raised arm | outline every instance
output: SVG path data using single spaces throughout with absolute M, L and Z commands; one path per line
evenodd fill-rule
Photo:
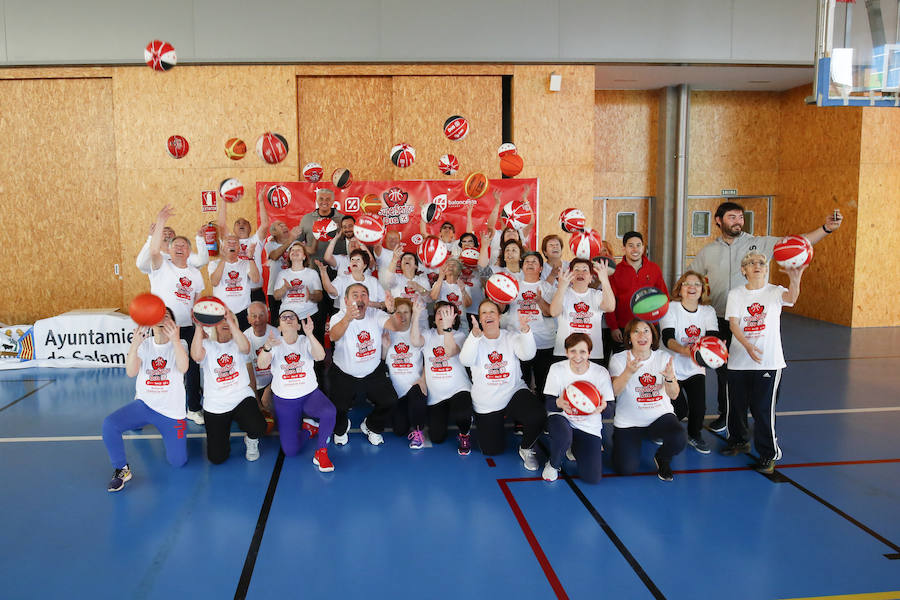
M 334 268 L 337 268 L 337 263 L 334 257 L 334 251 L 338 240 L 342 238 L 342 232 L 339 230 L 335 236 L 335 237 L 331 239 L 327 247 L 323 256 L 323 261 L 327 264 Z
M 194 329 L 194 334 L 191 343 L 191 347 L 190 355 L 193 360 L 198 363 L 201 363 L 205 357 L 206 352 L 202 344 L 203 340 L 207 337 L 203 326 L 196 325 Z
M 302 321 L 302 328 L 306 336 L 310 346 L 310 353 L 314 361 L 320 361 L 324 359 L 326 355 L 326 351 L 314 334 L 314 325 L 310 316 Z
M 843 217 L 839 210 L 836 210 L 826 218 L 825 224 L 803 235 L 809 240 L 811 244 L 816 244 L 841 226 L 843 219 Z
M 133 330 L 132 340 L 127 353 L 125 363 L 127 377 L 134 377 L 138 375 L 141 365 L 141 361 L 138 355 L 138 350 L 141 344 L 150 334 L 150 328 L 145 326 L 138 326 Z
M 158 214 L 154 230 L 151 236 L 150 247 L 150 252 L 151 266 L 153 270 L 159 269 L 162 265 L 163 259 L 161 249 L 163 230 L 165 224 L 170 217 L 174 215 L 174 210 L 171 205 L 167 205 L 162 208 Z

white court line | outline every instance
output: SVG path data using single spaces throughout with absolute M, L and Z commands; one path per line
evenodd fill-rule
M 886 412 L 900 412 L 900 406 L 893 407 L 861 408 L 811 410 L 809 411 L 784 411 L 776 412 L 776 416 L 808 416 L 838 414 L 875 413 Z M 80 436 L 36 437 L 18 437 L 0 438 L 0 443 L 35 442 L 60 442 L 83 441 L 102 441 L 102 436 L 94 435 Z M 142 439 L 162 439 L 161 434 L 128 434 L 122 436 L 125 440 Z M 187 433 L 187 438 L 206 438 L 206 433 Z M 244 432 L 231 432 L 231 437 L 245 437 Z M 712 414 L 704 416 L 706 420 L 713 420 L 719 416 Z M 349 429 L 348 433 L 361 433 L 360 429 Z M 603 423 L 612 423 L 613 419 L 604 419 Z M 431 442 L 426 438 L 426 447 L 431 447 Z M 269 436 L 277 436 L 279 432 L 272 432 Z M 451 426 L 447 429 L 457 429 L 457 426 Z M 384 432 L 391 431 L 387 427 Z

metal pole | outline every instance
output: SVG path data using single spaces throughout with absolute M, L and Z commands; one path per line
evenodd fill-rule
M 675 259 L 673 281 L 680 277 L 684 267 L 685 212 L 686 208 L 688 153 L 688 132 L 690 97 L 690 87 L 683 83 L 679 88 L 677 135 L 676 176 L 675 212 L 674 251 Z

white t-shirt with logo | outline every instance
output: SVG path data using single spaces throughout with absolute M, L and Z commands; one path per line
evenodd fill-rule
M 728 293 L 725 315 L 727 320 L 733 317 L 739 318 L 739 326 L 747 340 L 760 351 L 762 362 L 758 363 L 752 360 L 743 345 L 734 338 L 729 349 L 728 370 L 771 370 L 785 368 L 786 364 L 784 359 L 780 331 L 780 318 L 783 306 L 793 306 L 783 301 L 783 294 L 789 290 L 781 286 L 767 283 L 764 287 L 756 290 L 748 290 L 745 285 L 733 289 Z
M 501 318 L 501 325 L 516 332 L 520 329 L 519 316 L 520 312 L 528 316 L 529 325 L 533 332 L 537 349 L 548 349 L 554 347 L 557 333 L 556 319 L 544 316 L 537 301 L 537 291 L 540 290 L 541 296 L 549 305 L 556 292 L 556 287 L 544 281 L 539 281 L 530 283 L 523 280 L 519 282 L 519 293 L 515 301 L 509 305 L 509 309 Z
M 369 302 L 383 302 L 385 299 L 384 289 L 380 284 L 377 279 L 367 273 L 362 281 L 357 281 L 348 275 L 340 275 L 336 277 L 332 283 L 337 292 L 337 296 L 331 296 L 334 300 L 334 306 L 340 311 L 345 310 L 345 292 L 347 288 L 354 284 L 363 284 L 369 292 Z
M 317 312 L 318 304 L 310 300 L 311 292 L 322 290 L 321 280 L 319 274 L 311 268 L 304 268 L 298 271 L 291 269 L 284 269 L 278 274 L 274 289 L 279 289 L 287 282 L 287 287 L 281 301 L 279 312 L 288 309 L 294 311 L 301 320 Z
M 282 338 L 282 343 L 273 346 L 271 352 L 272 391 L 276 396 L 287 399 L 294 399 L 302 397 L 314 391 L 318 386 L 317 378 L 314 369 L 314 361 L 311 355 L 311 348 L 308 338 L 301 334 L 293 344 L 286 344 Z
M 588 334 L 591 338 L 593 345 L 590 358 L 603 358 L 602 337 L 602 330 L 603 313 L 600 308 L 603 298 L 602 290 L 589 288 L 585 293 L 578 293 L 570 287 L 564 293 L 562 311 L 557 318 L 557 327 L 556 342 L 554 348 L 554 356 L 565 356 L 564 342 L 569 335 L 576 332 Z
M 251 290 L 262 288 L 262 257 L 264 244 L 260 242 L 258 236 L 254 235 L 248 238 L 241 238 L 239 241 L 239 249 L 238 256 L 239 260 L 253 260 L 256 264 L 260 277 L 260 281 L 255 283 L 251 281 L 249 286 Z M 251 258 L 248 254 L 250 246 L 255 244 L 254 254 Z
M 163 260 L 159 268 L 152 270 L 149 276 L 151 285 L 151 292 L 161 298 L 166 306 L 172 310 L 176 324 L 181 327 L 192 325 L 192 308 L 195 300 L 202 292 L 205 286 L 201 272 L 196 268 L 189 266 L 182 268 L 176 267 L 170 260 Z
M 695 312 L 689 312 L 679 301 L 674 301 L 669 304 L 669 309 L 659 324 L 661 331 L 667 329 L 674 329 L 674 340 L 682 345 L 689 347 L 703 337 L 718 331 L 718 322 L 714 307 L 707 305 L 699 305 Z M 705 367 L 698 366 L 691 358 L 664 348 L 672 356 L 676 377 L 679 381 L 683 381 L 695 375 L 704 375 L 706 371 Z
M 171 419 L 180 420 L 186 417 L 185 400 L 184 375 L 177 370 L 175 363 L 175 350 L 172 342 L 157 345 L 152 336 L 143 341 L 137 349 L 137 355 L 141 362 L 140 370 L 136 378 L 136 389 L 135 398 L 143 401 L 149 408 Z M 177 340 L 182 346 L 187 353 L 187 343 L 183 340 Z
M 369 307 L 362 319 L 351 319 L 342 337 L 335 342 L 333 361 L 343 372 L 354 377 L 362 378 L 374 372 L 381 362 L 382 350 L 382 335 L 385 323 L 389 320 L 390 315 L 383 311 Z M 330 323 L 331 329 L 344 317 L 345 312 L 341 311 L 332 316 Z
M 628 381 L 617 399 L 614 426 L 620 428 L 648 426 L 661 416 L 668 413 L 674 413 L 671 401 L 666 392 L 663 372 L 671 356 L 666 352 L 661 350 L 651 351 L 651 357 L 644 361 Z M 623 374 L 627 365 L 627 355 L 630 351 L 626 350 L 610 356 L 609 374 L 613 377 Z
M 278 274 L 284 269 L 288 269 L 292 266 L 289 257 L 289 252 L 286 250 L 279 259 L 273 260 L 268 260 L 269 272 L 267 291 L 267 295 L 273 295 Z M 265 251 L 267 257 L 270 252 L 283 246 L 273 239 L 265 244 Z
M 238 260 L 232 263 L 226 262 L 219 284 L 213 287 L 213 294 L 225 303 L 232 312 L 237 313 L 247 309 L 250 303 L 250 281 L 248 275 L 250 262 L 246 260 Z M 220 259 L 209 262 L 208 268 L 210 275 L 217 269 Z
M 438 301 L 447 301 L 454 306 L 461 318 L 465 316 L 467 309 L 463 304 L 462 289 L 462 282 L 450 283 L 445 279 L 441 284 Z
M 471 390 L 471 381 L 464 367 L 460 361 L 459 352 L 447 359 L 444 343 L 444 335 L 438 333 L 436 329 L 429 329 L 422 332 L 424 343 L 422 350 L 424 358 L 424 370 L 428 395 L 428 405 L 431 406 L 449 398 L 460 392 Z M 452 335 L 458 348 L 462 347 L 467 337 L 464 333 L 457 331 Z
M 270 324 L 266 324 L 266 328 L 265 333 L 261 336 L 255 336 L 252 326 L 243 332 L 250 342 L 251 348 L 250 356 L 252 359 L 256 381 L 256 390 L 264 389 L 272 381 L 271 368 L 261 369 L 257 366 L 257 359 L 261 351 L 262 346 L 266 343 L 272 333 L 276 339 L 281 337 L 280 332 Z
M 460 276 L 460 282 L 466 286 L 466 290 L 472 301 L 472 305 L 466 310 L 473 314 L 477 312 L 477 308 L 484 299 L 484 283 L 481 276 L 486 275 L 487 268 L 482 269 L 477 266 L 471 266 L 463 265 Z
M 536 349 L 532 333 L 514 333 L 502 328 L 498 337 L 490 340 L 484 335 L 477 337 L 470 334 L 465 341 L 460 356 L 460 363 L 471 368 L 473 407 L 476 413 L 483 414 L 503 410 L 517 391 L 526 388 L 521 372 L 520 360 L 529 360 L 534 357 Z M 515 354 L 518 346 L 520 355 Z
M 247 363 L 252 357 L 240 352 L 237 343 L 234 339 L 224 343 L 204 339 L 202 344 L 206 354 L 200 365 L 203 370 L 203 409 L 211 413 L 220 414 L 232 411 L 244 398 L 256 396 L 250 385 Z
M 614 400 L 614 395 L 610 376 L 608 371 L 603 367 L 594 363 L 588 363 L 588 370 L 582 374 L 578 374 L 572 371 L 569 361 L 565 360 L 552 364 L 549 370 L 543 394 L 558 398 L 563 392 L 567 386 L 576 381 L 587 381 L 593 384 L 599 391 L 603 399 L 608 402 Z M 574 428 L 599 437 L 602 437 L 602 416 L 599 412 L 586 415 L 572 415 L 559 410 L 549 414 L 562 414 Z
M 398 397 L 402 398 L 422 375 L 422 350 L 413 346 L 410 340 L 410 330 L 399 332 L 387 331 L 390 340 L 390 344 L 387 349 L 386 362 L 390 378 Z

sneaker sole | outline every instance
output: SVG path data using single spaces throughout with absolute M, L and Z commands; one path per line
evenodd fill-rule
M 313 458 L 312 463 L 317 467 L 320 472 L 331 472 L 335 471 L 333 466 L 329 468 L 320 466 L 320 465 L 317 459 Z
M 657 475 L 660 480 L 666 482 L 670 482 L 674 481 L 674 477 L 664 477 L 659 471 L 660 467 L 658 461 L 656 457 L 654 457 L 654 462 L 657 467 L 658 471 Z
M 117 488 L 110 488 L 108 487 L 107 491 L 110 492 L 116 492 L 120 491 L 125 488 L 125 483 L 131 480 L 132 476 L 131 472 L 129 472 L 126 477 L 125 476 L 122 480 L 122 485 Z
M 711 449 L 709 448 L 701 449 L 694 445 L 689 443 L 690 446 L 697 452 L 704 455 L 707 455 L 711 453 Z
M 713 432 L 717 433 L 721 433 L 727 430 L 727 424 L 718 428 L 714 428 L 710 425 L 706 428 Z
M 413 450 L 419 450 L 424 448 L 424 445 L 409 445 L 409 448 Z
M 465 451 L 461 450 L 458 449 L 458 454 L 461 456 L 467 456 L 472 452 L 469 450 Z
M 245 455 L 246 460 L 250 462 L 254 462 L 260 458 L 260 454 L 258 453 L 254 455 Z

